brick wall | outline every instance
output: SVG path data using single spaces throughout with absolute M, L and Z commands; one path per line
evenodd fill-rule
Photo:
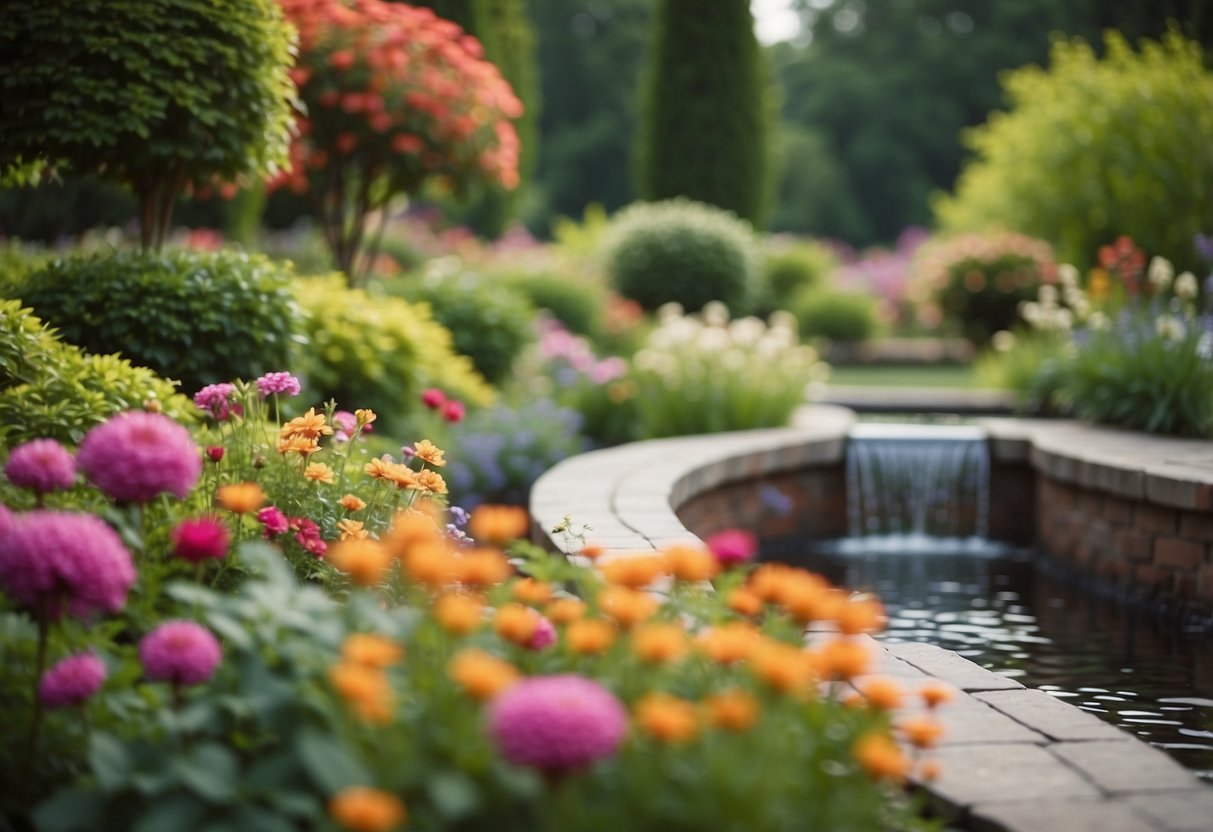
M 730 527 L 744 527 L 767 539 L 797 536 L 816 539 L 840 537 L 847 535 L 847 509 L 845 469 L 838 465 L 807 468 L 797 471 L 740 480 L 695 496 L 677 509 L 677 516 L 688 529 L 701 538 Z M 777 502 L 787 502 L 786 510 L 777 510 Z

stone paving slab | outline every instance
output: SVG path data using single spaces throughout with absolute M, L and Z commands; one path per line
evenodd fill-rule
M 1205 784 L 1196 789 L 1127 797 L 1125 802 L 1140 815 L 1146 818 L 1153 824 L 1151 828 L 1165 832 L 1209 832 L 1213 827 L 1213 789 Z
M 939 717 L 946 729 L 941 739 L 941 746 L 975 745 L 990 745 L 1010 743 L 1044 745 L 1049 741 L 1047 737 L 967 694 L 963 694 L 956 699 L 940 708 Z
M 973 806 L 983 803 L 1013 801 L 1031 804 L 1046 801 L 1083 799 L 1096 800 L 1103 794 L 1076 771 L 1039 745 L 1015 744 L 943 746 L 935 752 L 943 773 L 930 786 L 930 791 L 953 813 L 964 814 Z
M 981 692 L 974 694 L 976 698 L 1022 724 L 1054 740 L 1063 741 L 1106 740 L 1124 740 L 1129 736 L 1116 727 L 1041 690 L 1013 690 Z
M 964 691 L 1023 690 L 1023 685 L 1015 680 L 982 668 L 953 652 L 933 645 L 907 642 L 884 645 L 890 653 L 927 673 Z
M 1139 792 L 1180 790 L 1201 785 L 1197 777 L 1161 751 L 1126 736 L 1122 740 L 1056 743 L 1048 749 L 1059 758 L 1069 764 L 1104 791 L 1114 794 L 1125 794 Z M 1213 830 L 1213 815 L 1209 816 L 1209 828 Z
M 1156 832 L 1156 827 L 1121 804 L 1083 800 L 1030 802 L 992 802 L 979 804 L 971 809 L 970 828 L 977 832 Z

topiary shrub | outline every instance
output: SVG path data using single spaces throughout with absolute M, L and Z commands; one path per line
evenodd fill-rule
M 669 302 L 676 302 L 688 311 L 695 312 L 714 299 L 734 309 L 743 308 L 749 298 L 756 272 L 753 233 L 749 224 L 730 213 L 705 204 L 678 198 L 657 203 L 635 203 L 617 214 L 608 229 L 606 243 L 608 272 L 618 292 L 652 311 Z
M 751 310 L 755 315 L 765 316 L 786 306 L 797 293 L 822 286 L 837 263 L 837 259 L 827 247 L 816 242 L 799 240 L 789 243 L 772 243 L 762 256 L 761 268 Z
M 829 290 L 808 290 L 793 298 L 789 309 L 797 320 L 801 337 L 806 339 L 823 338 L 835 342 L 860 342 L 872 337 L 877 331 L 876 301 L 870 296 L 865 294 L 840 292 Z
M 154 406 L 186 425 L 196 420 L 196 411 L 191 401 L 176 392 L 175 385 L 145 368 L 134 366 L 115 355 L 86 355 L 77 348 L 63 342 L 27 308 L 12 300 L 0 301 L 0 442 L 9 446 L 44 437 L 75 445 L 90 428 L 121 411 Z
M 477 373 L 468 357 L 456 354 L 451 334 L 422 307 L 395 297 L 372 296 L 364 290 L 347 288 L 343 275 L 295 280 L 291 289 L 305 311 L 305 328 L 308 344 L 300 360 L 300 372 L 314 401 L 332 398 L 345 408 L 370 408 L 379 415 L 381 426 L 385 431 L 400 431 L 409 415 L 420 410 L 422 390 L 435 386 L 473 406 L 491 403 L 493 391 Z
M 297 345 L 301 312 L 287 286 L 293 270 L 263 256 L 231 251 L 205 252 L 175 251 L 162 254 L 117 253 L 56 259 L 30 275 L 16 288 L 16 295 L 40 317 L 58 329 L 63 340 L 96 354 L 120 353 L 133 362 L 180 381 L 186 391 L 233 378 L 250 378 L 289 367 Z
M 427 304 L 434 318 L 450 331 L 455 350 L 471 359 L 477 371 L 492 384 L 500 384 L 509 378 L 516 360 L 534 337 L 531 324 L 536 311 L 522 295 L 506 286 L 470 273 L 452 273 L 441 262 L 420 276 L 385 282 L 385 289 L 412 302 Z
M 593 337 L 601 331 L 603 324 L 603 310 L 607 303 L 606 293 L 597 285 L 584 280 L 573 280 L 554 273 L 519 273 L 504 276 L 504 283 L 528 299 L 536 309 L 545 310 L 573 333 Z

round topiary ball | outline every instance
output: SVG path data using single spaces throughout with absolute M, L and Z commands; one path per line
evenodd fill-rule
M 754 236 L 750 224 L 721 209 L 682 198 L 652 203 L 636 203 L 619 212 L 611 223 L 606 239 L 607 268 L 616 290 L 651 311 L 668 302 L 678 302 L 686 311 L 697 311 L 710 301 L 720 301 L 732 309 L 744 308 L 755 280 L 757 258 L 754 251 Z

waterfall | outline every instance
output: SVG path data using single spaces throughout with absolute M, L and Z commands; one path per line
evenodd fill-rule
M 980 429 L 967 427 L 871 424 L 856 426 L 849 435 L 846 459 L 849 534 L 853 538 L 869 538 L 889 535 L 940 538 L 986 537 L 988 529 L 989 495 L 989 455 L 986 437 Z

